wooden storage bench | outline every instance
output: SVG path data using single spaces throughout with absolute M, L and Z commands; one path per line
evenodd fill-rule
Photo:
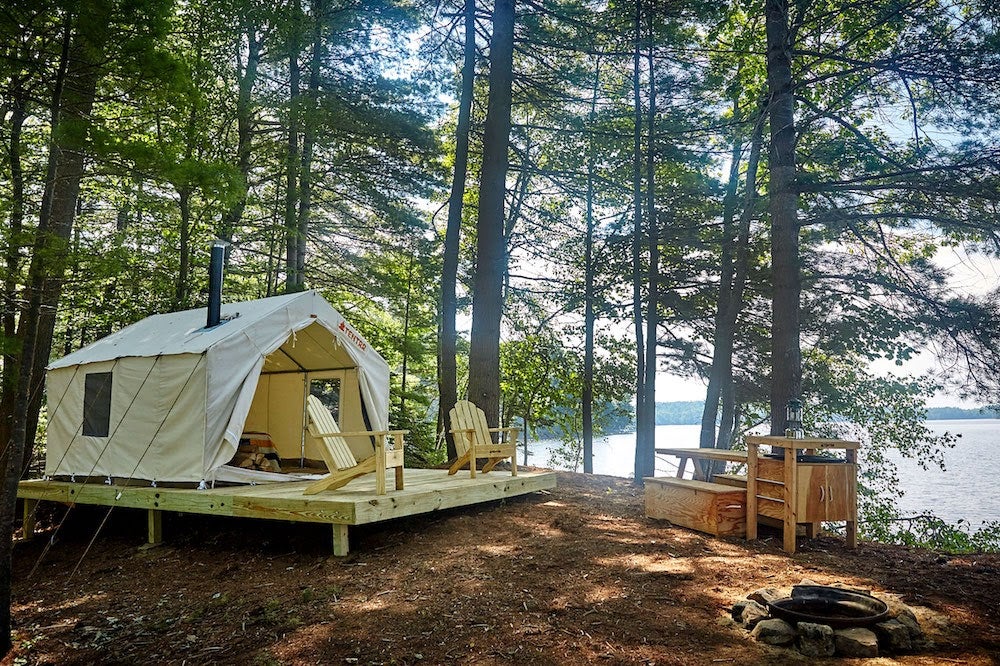
M 744 536 L 746 527 L 746 489 L 708 482 L 670 477 L 645 478 L 645 508 L 647 517 L 667 520 L 674 524 L 718 536 Z

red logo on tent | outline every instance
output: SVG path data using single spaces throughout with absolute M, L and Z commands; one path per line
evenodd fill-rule
M 338 328 L 342 332 L 362 351 L 366 351 L 367 345 L 361 337 L 349 327 L 348 327 L 344 321 L 341 321 Z

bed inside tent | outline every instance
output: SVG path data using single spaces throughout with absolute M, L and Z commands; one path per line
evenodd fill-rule
M 265 483 L 313 478 L 326 473 L 320 441 L 308 434 L 307 397 L 313 395 L 327 408 L 343 432 L 386 430 L 388 418 L 389 368 L 383 358 L 316 292 L 301 293 L 224 305 L 219 325 L 205 326 L 205 308 L 149 317 L 50 364 L 47 376 L 49 420 L 45 475 L 56 480 L 87 480 L 130 485 L 152 484 L 213 486 L 218 483 Z M 358 461 L 374 455 L 374 442 L 367 436 L 344 438 Z

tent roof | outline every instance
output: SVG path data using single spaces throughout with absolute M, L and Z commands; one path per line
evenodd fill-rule
M 49 369 L 54 369 L 130 357 L 148 357 L 194 353 L 199 354 L 224 341 L 243 333 L 254 342 L 255 324 L 279 312 L 286 317 L 290 311 L 307 313 L 334 325 L 332 314 L 343 319 L 316 291 L 307 291 L 251 301 L 223 304 L 221 308 L 223 323 L 211 329 L 206 329 L 207 308 L 202 308 L 151 316 L 107 336 L 50 364 Z M 289 321 L 289 334 L 295 322 Z

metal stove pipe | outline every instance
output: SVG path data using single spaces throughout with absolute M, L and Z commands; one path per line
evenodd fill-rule
M 221 323 L 221 308 L 224 260 L 227 243 L 221 240 L 215 240 L 211 252 L 209 275 L 209 289 L 206 328 L 213 328 Z

